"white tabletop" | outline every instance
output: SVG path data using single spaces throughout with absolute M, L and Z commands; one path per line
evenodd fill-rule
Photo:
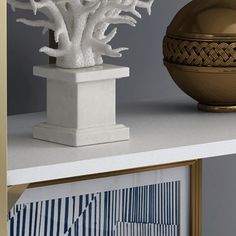
M 176 101 L 169 102 L 145 102 L 123 106 L 118 109 L 118 122 L 126 125 L 131 128 L 131 138 L 129 141 L 107 144 L 75 148 L 32 139 L 32 126 L 40 122 L 45 121 L 45 113 L 38 113 L 18 115 L 9 117 L 9 159 L 8 184 L 12 185 L 28 183 L 93 174 L 147 166 L 172 163 L 182 161 L 219 156 L 236 153 L 236 113 L 224 114 L 216 114 L 200 112 L 196 110 L 194 103 L 184 103 Z

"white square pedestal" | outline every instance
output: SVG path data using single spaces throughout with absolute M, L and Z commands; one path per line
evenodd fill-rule
M 47 78 L 47 122 L 39 124 L 33 128 L 33 137 L 39 139 L 67 145 L 72 146 L 80 146 L 119 141 L 125 140 L 129 140 L 129 129 L 123 125 L 116 125 L 116 79 L 129 76 L 129 68 L 105 64 L 104 65 L 96 66 L 90 68 L 74 69 L 65 69 L 59 68 L 54 65 L 38 66 L 34 66 L 34 75 Z

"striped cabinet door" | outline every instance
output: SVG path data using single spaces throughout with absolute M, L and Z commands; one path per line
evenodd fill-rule
M 178 236 L 180 208 L 180 181 L 171 182 L 137 187 L 132 187 L 128 188 L 96 193 L 49 200 L 38 202 L 27 203 L 15 206 L 9 213 L 8 221 L 9 229 L 9 236 L 134 236 L 153 236 Z
M 176 225 L 165 225 L 161 224 L 143 223 L 139 223 L 121 222 L 117 222 L 115 230 L 113 236 L 177 236 L 178 234 L 178 226 Z

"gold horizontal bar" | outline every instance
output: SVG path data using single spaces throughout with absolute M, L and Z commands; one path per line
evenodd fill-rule
M 86 175 L 82 176 L 65 178 L 61 179 L 46 181 L 29 184 L 29 188 L 34 188 L 48 186 L 52 185 L 69 183 L 74 182 L 92 179 L 95 179 L 108 177 L 122 175 L 128 174 L 137 173 L 155 170 L 165 169 L 179 167 L 186 166 L 190 166 L 194 165 L 196 161 L 194 159 L 193 161 L 189 161 L 174 163 L 159 165 L 144 167 L 129 169 L 115 171 L 102 173 L 96 174 Z

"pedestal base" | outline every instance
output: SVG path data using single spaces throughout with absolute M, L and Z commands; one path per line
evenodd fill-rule
M 33 127 L 33 137 L 37 139 L 53 142 L 76 147 L 97 144 L 113 142 L 124 141 L 129 139 L 129 128 L 123 125 L 116 125 L 97 127 L 81 129 L 65 128 L 58 126 L 51 125 L 46 123 L 42 123 Z
M 202 111 L 211 112 L 219 113 L 223 113 L 236 112 L 236 105 L 234 106 L 230 105 L 232 106 L 228 105 L 230 106 L 218 106 L 199 104 L 201 103 L 198 104 L 198 109 Z
M 90 68 L 74 69 L 65 69 L 59 68 L 54 65 L 38 66 L 34 66 L 34 75 L 47 78 L 47 121 L 34 127 L 33 130 L 33 137 L 39 139 L 71 146 L 81 146 L 128 140 L 129 138 L 129 130 L 126 126 L 116 124 L 116 80 L 129 76 L 129 68 L 125 67 L 103 64 L 105 65 L 95 66 Z

